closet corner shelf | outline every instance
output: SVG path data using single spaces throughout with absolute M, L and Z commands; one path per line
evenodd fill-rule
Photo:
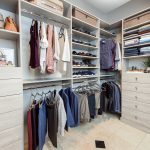
M 40 78 L 42 79 L 38 79 L 24 80 L 23 83 L 24 85 L 29 84 L 43 83 L 54 82 L 64 81 L 71 80 L 71 78 L 50 78 L 52 79 L 46 78 L 45 79 L 43 78 L 44 79 Z
M 73 67 L 73 69 L 99 69 L 99 67 Z
M 20 35 L 20 33 L 18 32 L 9 31 L 4 29 L 0 29 L 0 39 L 13 40 L 18 40 Z
M 112 32 L 107 31 L 107 30 L 100 28 L 100 34 L 103 35 L 110 36 L 114 36 L 115 37 L 117 35 L 110 33 Z
M 48 10 L 44 8 L 37 5 L 31 3 L 24 0 L 21 0 L 21 8 L 24 10 L 26 10 L 40 16 L 45 16 L 43 17 L 49 18 L 53 21 L 64 24 L 68 26 L 69 26 L 71 22 L 71 18 L 68 18 L 64 16 L 58 14 L 54 12 Z M 26 13 L 27 12 L 22 12 L 22 16 L 23 15 L 27 17 L 29 17 L 33 19 L 33 18 L 32 14 Z
M 76 42 L 72 42 L 73 46 L 73 48 L 77 49 L 81 49 L 82 51 L 82 49 L 89 50 L 95 50 L 99 48 L 97 47 L 96 47 L 88 45 L 77 43 Z
M 87 79 L 94 78 L 98 78 L 100 76 L 96 75 L 92 75 L 94 76 L 85 77 L 81 77 L 73 78 L 73 80 L 78 80 Z
M 83 37 L 81 38 L 85 38 L 91 40 L 97 40 L 99 38 L 94 36 L 93 36 L 89 34 L 85 33 L 72 29 L 73 35 Z
M 110 74 L 108 75 L 100 75 L 100 78 L 107 77 L 112 77 L 116 75 L 112 74 L 113 75 Z
M 124 31 L 131 30 L 137 28 L 138 28 L 145 25 L 150 23 L 150 21 L 146 21 L 146 22 L 141 23 L 128 28 L 125 28 Z
M 98 59 L 98 57 L 87 56 L 77 55 L 71 55 L 75 58 L 80 58 L 93 59 Z
M 123 57 L 125 59 L 130 59 L 143 58 L 150 57 L 150 55 L 137 55 L 139 56 L 135 56 Z
M 94 30 L 93 31 L 98 29 L 99 28 L 88 23 L 77 18 L 72 16 L 72 20 L 73 24 L 74 24 L 81 27 L 82 26 L 90 30 Z
M 124 46 L 124 48 L 129 48 L 140 47 L 149 46 L 150 45 L 150 41 L 149 43 L 138 44 L 136 45 L 128 46 Z

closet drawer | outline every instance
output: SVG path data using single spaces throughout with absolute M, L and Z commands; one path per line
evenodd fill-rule
M 122 85 L 122 89 L 125 90 L 131 91 L 135 92 L 144 93 L 150 94 L 150 84 L 145 84 L 135 83 L 131 83 L 123 82 Z
M 132 101 L 138 101 L 143 103 L 150 104 L 150 94 L 141 93 L 135 92 L 124 90 L 123 89 L 122 96 L 123 101 L 126 100 L 132 100 L 130 101 L 134 100 Z
M 0 114 L 3 113 L 4 113 L 20 109 L 24 108 L 23 107 L 23 99 L 22 101 L 23 98 L 22 93 L 21 95 L 17 95 L 2 97 L 0 97 Z
M 148 12 L 150 11 L 146 12 L 132 18 L 128 19 L 124 21 L 124 28 L 129 28 L 134 26 L 148 21 L 149 19 L 150 21 L 150 12 Z
M 150 114 L 144 113 L 145 112 L 134 111 L 130 109 L 123 107 L 122 108 L 122 117 L 126 119 L 130 120 L 136 123 L 138 123 L 148 128 L 150 128 Z
M 0 92 L 0 96 L 3 96 L 14 95 L 22 93 L 23 88 L 22 81 L 21 79 L 12 79 L 8 80 L 0 80 L 0 90 L 1 88 Z
M 18 141 L 22 139 L 23 134 L 22 133 L 23 129 L 22 126 L 19 126 L 8 130 L 6 130 L 0 133 L 0 149 L 1 149 L 6 146 L 7 146 L 12 143 L 13 145 L 13 143 Z M 13 148 L 12 150 L 14 150 Z
M 21 79 L 22 77 L 22 71 L 20 67 L 1 67 L 0 70 L 0 80 L 7 79 Z
M 22 150 L 23 148 L 21 140 L 18 141 L 13 143 L 12 143 L 6 146 L 2 147 L 3 150 Z
M 98 25 L 97 24 L 97 19 L 90 15 L 85 13 L 85 12 L 82 11 L 76 8 L 74 8 L 72 13 L 74 17 L 75 17 L 90 24 L 94 26 Z
M 23 116 L 22 110 L 16 110 L 18 111 L 7 112 L 9 113 L 0 114 L 0 132 L 7 129 L 12 128 L 19 125 L 23 124 L 23 118 L 22 120 Z
M 122 106 L 133 110 L 142 112 L 149 113 L 150 115 L 150 104 L 146 104 L 139 102 L 131 100 L 133 99 L 127 100 L 128 99 L 124 100 L 123 98 L 122 105 Z
M 123 73 L 122 76 L 122 81 L 127 82 L 141 83 L 145 83 L 148 84 L 146 83 L 150 84 L 150 74 L 145 74 L 147 73 L 143 74 L 145 73 L 138 73 L 140 74 L 136 73 L 135 74 L 133 73 Z

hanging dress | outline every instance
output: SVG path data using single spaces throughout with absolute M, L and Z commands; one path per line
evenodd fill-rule
M 38 28 L 38 22 L 34 20 L 33 19 L 32 24 L 30 30 L 30 43 L 29 41 L 30 47 L 30 60 L 29 65 L 32 69 L 36 69 L 36 68 L 40 67 L 39 54 L 39 43 Z

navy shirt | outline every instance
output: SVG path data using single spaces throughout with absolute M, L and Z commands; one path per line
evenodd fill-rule
M 116 45 L 114 41 L 112 40 L 114 39 L 102 39 L 100 42 L 100 62 L 101 68 L 102 70 L 113 69 L 114 64 L 115 52 Z

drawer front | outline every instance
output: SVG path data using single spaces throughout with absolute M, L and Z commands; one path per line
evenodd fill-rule
M 134 83 L 129 83 L 123 82 L 122 85 L 122 89 L 124 90 L 131 91 L 135 92 L 144 93 L 150 94 L 150 84 L 146 84 Z
M 0 90 L 1 88 L 0 92 L 0 96 L 3 96 L 14 95 L 22 93 L 23 88 L 22 81 L 21 79 L 12 79 L 8 80 L 0 80 Z
M 15 111 L 2 114 L 0 114 L 0 132 L 7 129 L 12 128 L 16 126 L 24 124 L 23 123 L 23 114 L 22 110 L 19 110 Z
M 150 115 L 150 104 L 146 104 L 139 102 L 131 100 L 133 99 L 129 100 L 126 99 L 125 101 L 123 98 L 122 105 L 122 106 L 133 110 L 142 112 L 149 113 Z
M 21 79 L 22 77 L 22 71 L 20 67 L 1 67 L 0 70 L 0 80 L 11 79 Z
M 23 148 L 23 146 L 21 140 L 18 141 L 13 143 L 12 143 L 6 146 L 2 147 L 3 150 L 22 150 Z
M 148 128 L 150 128 L 150 114 L 144 113 L 145 112 L 134 111 L 130 109 L 123 107 L 122 108 L 122 117 L 126 119 L 130 120 L 136 123 L 138 123 Z
M 22 93 L 21 95 L 17 95 L 2 97 L 0 97 L 0 114 L 16 110 L 24 108 L 23 107 L 23 99 L 22 101 L 23 98 Z
M 139 19 L 139 23 L 142 23 L 147 21 L 150 20 L 150 12 L 149 12 L 147 13 L 146 13 L 140 16 Z
M 123 101 L 125 100 L 129 100 L 133 101 L 131 100 L 144 103 L 149 104 L 150 104 L 150 94 L 141 93 L 135 92 L 124 90 L 123 89 L 122 96 Z
M 140 74 L 136 73 L 137 74 L 132 73 L 123 73 L 122 76 L 122 81 L 125 82 L 141 83 L 143 83 L 150 84 L 150 74 L 146 73 L 148 74 L 144 73 L 146 74 L 142 73 L 138 73 Z
M 3 149 L 1 148 L 7 146 L 11 143 L 13 143 L 22 139 L 23 137 L 22 138 L 23 134 L 22 132 L 23 130 L 22 126 L 19 126 L 8 130 L 6 130 L 0 133 L 0 149 Z
M 124 23 L 124 28 L 128 28 L 136 25 L 139 23 L 139 19 L 137 18 L 132 18 L 134 19 L 126 20 Z

